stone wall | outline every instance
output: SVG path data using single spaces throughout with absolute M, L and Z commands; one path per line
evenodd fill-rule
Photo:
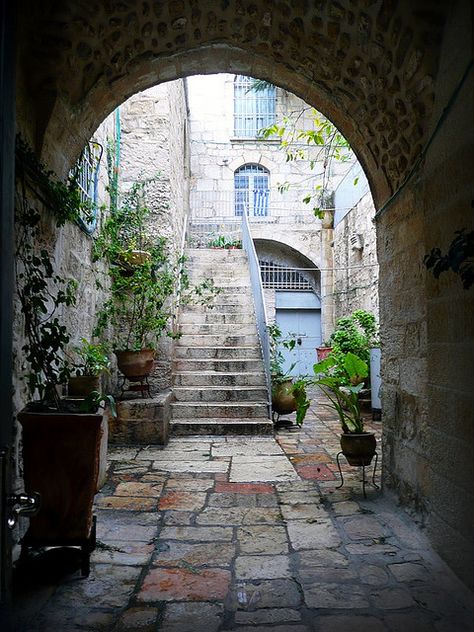
M 354 310 L 361 309 L 371 312 L 378 318 L 378 268 L 376 248 L 376 233 L 373 219 L 375 212 L 371 195 L 367 194 L 357 204 L 335 227 L 333 235 L 334 269 L 334 287 L 333 294 L 335 319 L 351 314 Z

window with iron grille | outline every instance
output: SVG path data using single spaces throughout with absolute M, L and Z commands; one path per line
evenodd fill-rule
M 259 261 L 263 287 L 266 289 L 291 290 L 304 290 L 313 291 L 312 283 L 298 270 L 266 261 Z
M 93 142 L 89 142 L 84 148 L 78 161 L 70 173 L 70 177 L 74 179 L 76 185 L 79 192 L 80 198 L 84 206 L 84 212 L 79 221 L 81 229 L 90 234 L 94 231 L 97 225 L 98 180 L 100 163 L 102 155 L 103 149 L 99 143 Z
M 268 216 L 269 184 L 269 171 L 260 165 L 254 164 L 245 164 L 234 172 L 234 186 L 235 196 L 234 207 L 236 216 L 241 216 L 245 213 L 249 216 Z
M 234 79 L 234 136 L 242 138 L 255 138 L 260 136 L 260 130 L 275 123 L 275 87 L 271 85 L 257 91 L 252 89 L 253 82 L 252 78 L 239 75 Z

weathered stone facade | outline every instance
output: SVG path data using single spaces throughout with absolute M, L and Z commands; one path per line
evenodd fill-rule
M 370 193 L 361 199 L 353 209 L 335 226 L 333 235 L 334 269 L 334 285 L 333 294 L 335 318 L 350 314 L 357 309 L 361 309 L 371 312 L 378 318 L 378 268 L 376 248 L 376 234 L 373 219 L 375 211 Z
M 129 1 L 94 5 L 93 13 L 81 3 L 19 3 L 18 126 L 50 166 L 64 175 L 99 122 L 129 95 L 155 84 L 200 72 L 236 72 L 266 79 L 297 94 L 329 117 L 350 141 L 366 171 L 377 208 L 377 246 L 380 269 L 380 314 L 383 346 L 385 490 L 393 489 L 403 501 L 424 511 L 429 536 L 462 579 L 473 587 L 474 548 L 471 536 L 474 513 L 472 444 L 474 440 L 473 409 L 473 293 L 462 289 L 459 277 L 449 272 L 436 281 L 423 267 L 423 255 L 437 245 L 445 251 L 458 228 L 472 229 L 472 149 L 474 142 L 472 72 L 472 4 L 466 0 L 444 3 L 343 0 L 336 2 L 279 2 L 244 0 L 214 4 L 163 0 L 155 3 Z

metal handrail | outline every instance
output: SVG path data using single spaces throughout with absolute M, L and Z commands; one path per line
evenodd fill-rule
M 242 246 L 247 254 L 249 266 L 252 291 L 257 325 L 257 329 L 262 351 L 268 397 L 268 410 L 269 418 L 271 418 L 271 386 L 270 363 L 270 343 L 268 331 L 268 322 L 264 298 L 262 281 L 259 263 L 251 233 L 248 218 L 245 213 L 242 217 Z

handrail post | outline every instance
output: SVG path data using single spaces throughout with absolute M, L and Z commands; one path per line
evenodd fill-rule
M 268 331 L 268 322 L 263 291 L 263 287 L 258 259 L 251 233 L 247 213 L 242 213 L 242 246 L 247 254 L 249 265 L 251 284 L 258 332 L 263 358 L 268 397 L 267 401 L 269 418 L 272 419 L 271 398 L 270 352 L 270 347 Z

